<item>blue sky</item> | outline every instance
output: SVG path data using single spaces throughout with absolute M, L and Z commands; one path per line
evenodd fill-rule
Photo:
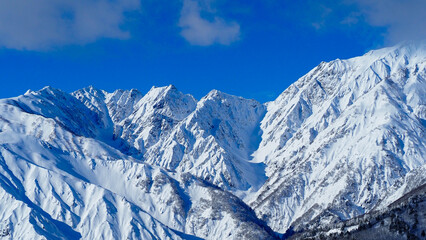
M 274 99 L 292 83 L 322 61 L 328 61 L 338 58 L 344 59 L 360 55 L 371 49 L 387 46 L 406 40 L 417 40 L 426 38 L 425 24 L 426 0 L 379 0 L 375 1 L 359 0 L 324 1 L 246 0 L 70 0 L 0 0 L 0 80 L 3 86 L 0 90 L 0 98 L 22 95 L 27 89 L 37 90 L 48 85 L 70 92 L 90 85 L 109 91 L 136 88 L 146 93 L 151 87 L 173 84 L 184 93 L 190 93 L 199 99 L 213 89 L 265 102 Z

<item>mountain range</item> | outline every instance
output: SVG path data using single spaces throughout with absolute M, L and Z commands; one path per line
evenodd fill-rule
M 290 86 L 274 101 L 263 103 L 213 90 L 199 100 L 178 90 L 173 86 L 153 87 L 146 95 L 135 89 L 109 92 L 89 87 L 69 93 L 50 87 L 35 91 L 29 90 L 21 96 L 0 100 L 0 238 L 9 239 L 260 239 L 340 237 L 366 237 L 365 231 L 381 231 L 383 238 L 422 238 L 426 224 L 424 213 L 426 172 L 426 42 L 402 44 L 369 52 L 360 57 L 321 63 Z M 408 226 L 402 229 L 394 227 L 403 222 Z

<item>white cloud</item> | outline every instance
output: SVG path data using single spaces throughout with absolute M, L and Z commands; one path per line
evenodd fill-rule
M 426 39 L 426 1 L 424 0 L 353 0 L 358 4 L 360 11 L 365 17 L 366 21 L 372 26 L 385 27 L 387 31 L 386 39 L 388 43 L 395 43 L 406 40 L 419 40 Z
M 129 11 L 134 11 L 140 9 L 140 4 L 139 0 L 0 0 L 0 47 L 23 50 L 45 50 L 53 47 L 71 44 L 82 44 L 89 43 L 101 38 L 110 38 L 125 39 L 129 37 L 129 32 L 125 31 L 121 27 L 125 20 L 124 14 Z
M 229 22 L 217 16 L 213 16 L 211 20 L 206 19 L 201 16 L 202 10 L 212 13 L 213 12 L 209 4 L 204 2 L 203 10 L 200 6 L 199 2 L 195 0 L 184 0 L 180 18 L 179 25 L 182 29 L 181 34 L 191 45 L 208 46 L 216 43 L 224 45 L 228 45 L 238 40 L 240 35 L 240 28 L 239 24 L 233 21 Z

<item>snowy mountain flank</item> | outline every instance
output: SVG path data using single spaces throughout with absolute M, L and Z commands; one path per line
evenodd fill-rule
M 363 236 L 368 218 L 382 218 L 381 232 L 397 230 L 386 235 L 399 238 L 420 237 L 425 227 L 424 216 L 417 221 L 415 228 L 408 226 L 414 213 L 424 214 L 426 174 L 426 42 L 403 44 L 369 52 L 353 59 L 323 62 L 293 84 L 274 101 L 265 104 L 213 90 L 200 100 L 178 91 L 174 86 L 154 87 L 145 95 L 137 90 L 117 90 L 111 93 L 90 87 L 69 94 L 49 86 L 37 91 L 28 91 L 22 96 L 0 100 L 0 239 L 240 239 L 319 238 L 315 231 L 322 228 L 321 237 L 345 231 L 346 236 Z M 395 228 L 391 214 L 400 214 L 407 228 Z

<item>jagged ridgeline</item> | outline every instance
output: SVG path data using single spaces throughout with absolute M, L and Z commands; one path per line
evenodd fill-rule
M 18 97 L 0 100 L 0 236 L 7 239 L 232 239 L 367 238 L 377 232 L 376 238 L 422 239 L 425 231 L 426 131 L 426 43 L 408 43 L 369 52 L 361 57 L 322 63 L 289 87 L 274 101 L 265 104 L 213 90 L 200 100 L 181 92 L 173 86 L 155 87 L 145 94 L 135 90 L 117 90 L 111 93 L 90 86 L 69 94 L 51 87 L 28 92 Z

